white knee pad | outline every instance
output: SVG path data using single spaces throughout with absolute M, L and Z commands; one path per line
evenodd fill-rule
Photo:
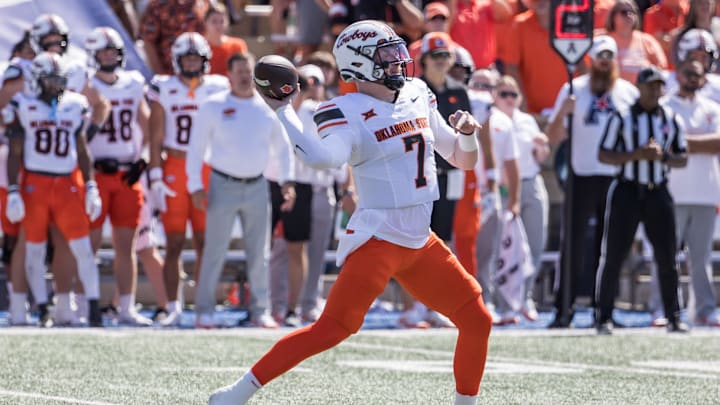
M 99 298 L 99 271 L 93 254 L 89 237 L 85 237 L 79 239 L 69 240 L 69 246 L 77 262 L 78 275 L 83 285 L 86 296 L 88 300 Z
M 31 242 L 26 242 L 26 256 L 25 269 L 28 283 L 31 291 L 35 299 L 38 304 L 47 304 L 48 293 L 45 277 L 47 270 L 45 263 L 47 251 L 46 242 L 37 243 Z

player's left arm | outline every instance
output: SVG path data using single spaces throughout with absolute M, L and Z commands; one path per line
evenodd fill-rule
M 92 158 L 87 143 L 86 137 L 83 133 L 83 127 L 81 127 L 75 132 L 78 166 L 82 174 L 85 183 L 94 179 L 94 171 L 92 163 Z
M 477 133 L 481 126 L 469 112 L 459 110 L 450 116 L 450 125 L 447 124 L 441 116 L 438 110 L 432 109 L 430 115 L 430 125 L 434 132 L 436 140 L 435 145 L 436 151 L 451 164 L 456 167 L 465 170 L 470 170 L 474 168 L 478 160 L 478 150 Z
M 89 126 L 86 131 L 87 139 L 92 139 L 97 132 L 104 124 L 110 113 L 111 106 L 108 100 L 98 92 L 98 90 L 91 85 L 89 81 L 87 81 L 83 89 L 82 93 L 87 99 L 91 109 L 92 109 L 92 113 Z
M 142 143 L 143 147 L 149 144 L 150 136 L 150 109 L 149 104 L 145 98 L 146 97 L 142 97 L 138 106 L 137 115 L 137 122 L 143 135 Z

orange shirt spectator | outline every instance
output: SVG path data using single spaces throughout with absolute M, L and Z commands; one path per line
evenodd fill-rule
M 494 23 L 505 21 L 512 16 L 513 11 L 507 0 L 450 0 L 450 9 L 453 16 L 450 31 L 450 35 L 455 42 L 469 51 L 477 68 L 486 68 L 493 64 L 497 56 Z
M 510 43 L 509 40 L 512 36 L 513 19 L 510 18 L 502 22 L 497 22 L 494 24 L 494 28 L 496 40 L 496 60 L 504 61 L 505 48 L 517 46 L 516 44 Z M 527 10 L 518 0 L 509 0 L 508 3 L 511 7 L 513 16 L 514 16 Z M 502 69 L 499 65 L 497 69 Z
M 171 50 L 172 43 L 179 35 L 185 32 L 195 32 L 204 33 L 203 17 L 208 7 L 208 2 L 204 0 L 151 0 L 146 9 L 141 20 L 139 30 L 139 38 L 143 40 L 148 64 L 155 74 L 173 74 Z
M 596 0 L 594 6 L 594 29 L 603 29 L 606 23 L 607 17 L 615 3 L 615 0 Z
M 248 51 L 246 42 L 242 39 L 225 35 L 228 25 L 227 10 L 223 4 L 219 3 L 210 7 L 205 15 L 205 36 L 210 46 L 212 52 L 212 56 L 210 62 L 210 74 L 227 74 L 227 62 L 232 54 L 237 53 L 244 53 Z
M 448 32 L 450 27 L 449 22 L 450 12 L 446 5 L 440 2 L 435 1 L 427 4 L 424 9 L 424 34 L 431 32 Z M 412 42 L 408 47 L 409 56 L 414 60 L 414 71 L 407 72 L 415 77 L 422 77 L 423 70 L 420 62 L 422 38 Z M 455 46 L 455 41 L 450 43 Z
M 668 68 L 667 58 L 661 46 L 653 36 L 639 30 L 639 13 L 636 3 L 632 0 L 618 0 L 608 16 L 605 27 L 608 35 L 616 41 L 618 50 L 617 58 L 620 71 L 620 77 L 635 84 L 637 73 L 642 69 L 651 65 L 664 69 Z
M 663 1 L 649 8 L 645 13 L 643 20 L 643 31 L 655 37 L 662 47 L 667 58 L 670 59 L 670 52 L 672 40 L 671 32 L 685 23 L 685 17 L 689 10 L 689 6 L 687 2 L 683 0 L 663 0 Z
M 554 107 L 556 95 L 568 79 L 566 65 L 559 55 L 552 49 L 549 43 L 549 32 L 540 22 L 534 10 L 530 10 L 515 17 L 512 32 L 512 37 L 509 42 L 517 45 L 512 47 L 507 47 L 507 52 L 503 56 L 508 66 L 508 74 L 519 77 L 527 103 L 527 112 L 534 114 L 539 114 L 545 109 Z

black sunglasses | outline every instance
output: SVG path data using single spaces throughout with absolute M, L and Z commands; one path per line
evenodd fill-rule
M 447 52 L 439 52 L 437 53 L 431 53 L 430 56 L 433 59 L 449 59 L 451 55 Z
M 619 13 L 626 17 L 636 15 L 636 13 L 634 10 L 630 9 L 622 9 L 624 10 L 620 10 Z
M 472 86 L 474 89 L 492 91 L 490 90 L 494 90 L 495 86 L 485 83 L 474 83 Z
M 499 97 L 504 98 L 512 98 L 514 99 L 518 98 L 519 94 L 517 92 L 509 91 L 500 91 L 499 93 Z

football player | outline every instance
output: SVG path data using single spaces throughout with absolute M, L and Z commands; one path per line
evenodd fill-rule
M 361 327 L 368 309 L 392 277 L 425 304 L 450 318 L 459 330 L 453 366 L 456 384 L 455 404 L 475 404 L 486 359 L 491 320 L 482 300 L 481 289 L 476 280 L 465 271 L 455 256 L 429 228 L 433 201 L 439 198 L 434 151 L 462 169 L 472 169 L 478 160 L 477 122 L 467 111 L 456 111 L 450 119 L 453 129 L 439 114 L 435 97 L 421 80 L 407 81 L 407 64 L 411 62 L 404 41 L 387 25 L 373 21 L 359 21 L 347 27 L 337 38 L 333 50 L 342 79 L 357 82 L 359 92 L 337 97 L 318 106 L 314 118 L 320 137 L 303 132 L 302 125 L 287 99 L 281 101 L 266 99 L 284 123 L 295 146 L 297 156 L 315 168 L 334 168 L 347 161 L 352 168 L 359 201 L 339 245 L 337 259 L 343 269 L 333 286 L 323 312 L 317 321 L 282 338 L 237 382 L 213 393 L 209 404 L 243 404 L 261 387 L 307 358 L 337 345 Z M 398 402 L 407 402 L 409 398 L 398 398 Z
M 85 140 L 85 121 L 88 105 L 87 99 L 82 95 L 66 90 L 67 79 L 62 60 L 58 54 L 45 52 L 37 56 L 32 63 L 33 84 L 36 96 L 17 94 L 11 102 L 13 118 L 7 133 L 10 140 L 8 163 L 8 191 L 6 215 L 13 222 L 22 222 L 26 238 L 26 252 L 25 265 L 28 281 L 40 309 L 42 326 L 50 326 L 45 279 L 46 238 L 51 223 L 57 227 L 67 241 L 77 263 L 78 273 L 88 300 L 90 326 L 102 326 L 102 319 L 98 303 L 99 293 L 99 276 L 89 240 L 89 220 L 95 220 L 100 213 L 101 202 L 93 174 L 90 157 Z M 85 184 L 85 196 L 81 195 L 83 189 L 71 175 L 79 165 Z M 21 164 L 24 169 L 21 188 L 18 184 Z
M 186 223 L 190 221 L 193 231 L 193 242 L 197 255 L 195 268 L 197 273 L 204 243 L 205 212 L 193 206 L 187 187 L 187 177 L 185 167 L 185 159 L 192 127 L 199 105 L 212 95 L 229 88 L 229 81 L 223 76 L 208 74 L 211 51 L 207 42 L 199 33 L 187 32 L 180 35 L 172 45 L 174 76 L 156 75 L 152 80 L 148 94 L 151 108 L 150 123 L 150 166 L 149 174 L 153 202 L 160 212 L 166 235 L 166 254 L 164 266 L 165 284 L 168 298 L 167 317 L 160 323 L 165 326 L 179 325 L 182 310 L 178 298 L 180 274 L 180 255 L 185 241 Z M 203 183 L 207 190 L 210 168 L 206 164 L 203 169 Z
M 118 323 L 146 327 L 152 324 L 151 320 L 138 314 L 135 308 L 135 291 L 137 279 L 137 260 L 134 247 L 143 201 L 142 187 L 138 181 L 147 164 L 140 157 L 144 133 L 148 133 L 149 107 L 144 97 L 145 79 L 138 71 L 124 70 L 124 45 L 118 32 L 109 27 L 98 27 L 91 32 L 84 43 L 89 55 L 89 63 L 97 70 L 91 80 L 92 86 L 110 102 L 111 108 L 110 114 L 103 127 L 93 136 L 87 139 L 89 149 L 94 159 L 94 167 L 103 209 L 100 215 L 91 225 L 91 240 L 95 253 L 101 245 L 104 220 L 109 216 L 113 229 L 113 246 L 116 252 L 113 265 L 119 296 Z
M 34 21 L 30 31 L 31 42 L 37 52 L 52 52 L 60 55 L 67 72 L 67 84 L 66 89 L 83 95 L 87 98 L 91 112 L 91 119 L 86 131 L 88 138 L 92 137 L 103 124 L 108 116 L 110 108 L 109 102 L 94 88 L 88 79 L 88 72 L 84 61 L 71 57 L 68 53 L 70 31 L 65 21 L 59 16 L 55 14 L 44 14 L 37 17 Z M 82 296 L 82 285 L 73 286 L 73 282 L 77 277 L 77 271 L 72 260 L 72 253 L 69 249 L 66 241 L 62 240 L 61 234 L 55 226 L 51 226 L 50 232 L 53 249 L 51 268 L 55 278 L 57 302 L 56 319 L 61 323 L 71 323 L 82 322 L 87 316 L 86 298 Z M 74 306 L 69 293 L 73 288 L 79 293 L 77 300 L 77 311 L 70 311 Z M 82 183 L 82 177 L 76 169 L 74 176 L 78 184 Z

